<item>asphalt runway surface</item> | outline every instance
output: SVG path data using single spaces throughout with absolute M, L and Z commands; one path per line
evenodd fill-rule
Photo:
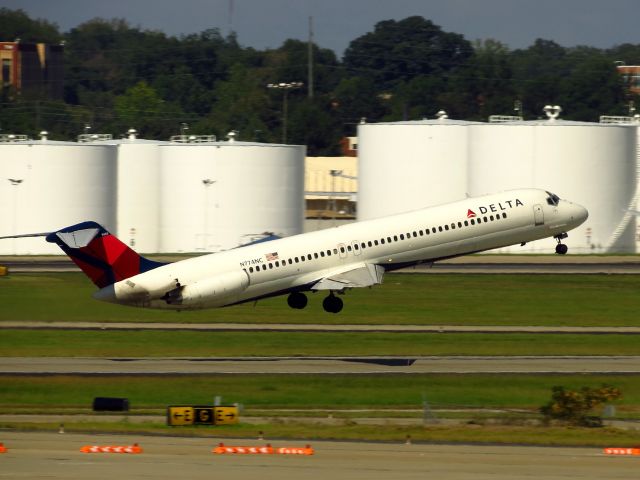
M 601 374 L 640 374 L 640 357 L 636 356 L 560 356 L 541 357 L 537 356 L 479 357 L 463 356 L 435 356 L 406 359 L 394 357 L 316 357 L 210 358 L 109 358 L 87 357 L 3 357 L 0 366 L 0 374 L 19 375 L 170 375 L 253 374 L 432 374 L 436 373 L 457 374 L 506 373 L 537 374 L 573 374 L 578 373 Z
M 640 457 L 606 456 L 601 448 L 453 445 L 347 442 L 310 442 L 314 452 L 313 456 L 283 455 L 218 455 L 211 453 L 221 440 L 213 438 L 197 438 L 4 432 L 0 430 L 0 441 L 8 448 L 8 452 L 0 455 L 0 477 L 14 480 L 25 479 L 105 480 L 122 479 L 205 479 L 246 480 L 267 479 L 290 480 L 327 480 L 427 479 L 450 480 L 527 480 L 543 478 L 547 480 L 599 480 L 638 479 Z M 81 453 L 79 449 L 86 445 L 131 445 L 137 443 L 143 450 L 142 454 Z M 263 446 L 267 441 L 226 439 L 224 445 Z M 270 442 L 273 447 L 304 447 L 307 442 L 275 440 Z
M 491 333 L 498 334 L 521 333 L 550 334 L 629 334 L 640 335 L 640 327 L 614 327 L 526 326 L 504 326 L 474 325 L 467 326 L 451 325 L 414 325 L 354 324 L 289 324 L 267 323 L 141 323 L 126 322 L 114 323 L 90 322 L 69 322 L 19 321 L 0 321 L 0 329 L 59 330 L 94 330 L 137 331 L 152 330 L 217 331 L 278 331 L 313 332 L 317 331 L 328 332 L 356 332 L 421 333 Z

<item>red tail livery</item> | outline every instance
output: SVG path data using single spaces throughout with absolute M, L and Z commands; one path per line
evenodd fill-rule
M 51 243 L 56 243 L 93 282 L 98 288 L 103 288 L 117 282 L 164 265 L 163 263 L 151 261 L 141 256 L 119 240 L 98 223 L 89 221 L 67 227 L 47 235 L 46 240 Z

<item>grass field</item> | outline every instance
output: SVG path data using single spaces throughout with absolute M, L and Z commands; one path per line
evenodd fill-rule
M 335 409 L 354 408 L 420 408 L 425 398 L 433 408 L 523 408 L 534 409 L 544 404 L 550 398 L 552 386 L 559 385 L 572 389 L 584 386 L 598 387 L 605 383 L 615 385 L 623 391 L 624 399 L 617 403 L 633 411 L 640 403 L 640 375 L 521 375 L 508 374 L 451 375 L 423 374 L 418 375 L 244 375 L 116 376 L 87 377 L 83 376 L 0 376 L 0 406 L 5 413 L 14 406 L 46 408 L 75 407 L 90 407 L 93 398 L 99 396 L 127 397 L 133 408 L 163 408 L 172 404 L 210 404 L 216 395 L 221 395 L 225 402 L 240 403 L 249 408 Z
M 274 356 L 419 356 L 452 355 L 460 356 L 513 355 L 640 355 L 640 336 L 617 334 L 522 334 L 426 333 L 279 332 L 151 331 L 71 330 L 37 330 L 3 329 L 0 338 L 0 356 L 93 357 L 206 357 L 249 356 L 265 357 Z
M 120 421 L 80 420 L 65 420 L 66 431 L 115 432 L 227 437 L 253 437 L 261 430 L 270 438 L 403 441 L 408 434 L 415 441 L 499 443 L 518 443 L 546 445 L 628 446 L 638 444 L 638 432 L 613 428 L 597 429 L 534 425 L 537 408 L 548 401 L 551 387 L 558 384 L 575 390 L 583 386 L 597 387 L 604 383 L 614 384 L 625 392 L 623 400 L 616 402 L 619 413 L 626 418 L 637 418 L 640 401 L 640 376 L 564 375 L 371 375 L 304 375 L 211 375 L 207 376 L 129 377 L 82 377 L 68 376 L 0 377 L 0 407 L 4 413 L 18 412 L 59 413 L 87 413 L 95 396 L 127 397 L 131 403 L 132 412 L 163 413 L 169 404 L 210 405 L 213 396 L 221 395 L 225 403 L 242 403 L 245 414 L 253 410 L 266 417 L 262 424 L 242 422 L 236 426 L 210 427 L 168 427 L 161 421 L 129 422 L 126 416 Z M 410 409 L 416 419 L 425 399 L 432 409 L 513 409 L 513 414 L 478 414 L 451 425 L 446 424 L 403 426 L 393 424 L 395 412 L 387 409 Z M 316 417 L 357 408 L 378 409 L 378 417 L 388 410 L 385 420 L 378 425 L 361 424 L 350 416 L 330 422 L 315 419 L 280 420 L 279 415 L 294 416 L 288 409 L 301 409 Z M 2 420 L 0 428 L 57 430 L 59 423 L 29 423 Z M 450 412 L 444 418 L 461 418 Z
M 638 326 L 640 275 L 460 275 L 388 274 L 382 287 L 347 292 L 344 311 L 334 316 L 321 311 L 321 294 L 311 296 L 308 308 L 302 311 L 289 310 L 283 297 L 223 309 L 180 313 L 134 309 L 92 301 L 93 285 L 81 273 L 23 274 L 0 278 L 0 321 L 54 321 L 113 322 L 349 324 L 445 325 Z M 628 420 L 640 417 L 640 375 L 222 375 L 188 376 L 131 376 L 0 376 L 0 407 L 4 413 L 25 411 L 43 413 L 65 410 L 86 412 L 95 396 L 127 397 L 135 411 L 160 411 L 172 404 L 210 404 L 215 395 L 222 395 L 225 402 L 240 402 L 248 408 L 268 412 L 277 409 L 346 410 L 362 408 L 419 410 L 425 398 L 433 408 L 523 409 L 532 413 L 549 399 L 552 385 L 562 385 L 567 388 L 596 387 L 606 382 L 621 388 L 624 398 L 617 403 L 619 414 Z M 3 329 L 0 333 L 0 356 L 107 356 L 111 357 L 200 356 L 427 355 L 640 355 L 640 339 L 637 335 L 384 333 L 278 332 L 110 331 Z M 483 424 L 426 427 L 362 426 L 346 418 L 343 425 L 313 425 L 271 421 L 262 426 L 244 424 L 220 429 L 183 429 L 179 433 L 238 437 L 254 435 L 257 428 L 283 438 L 322 438 L 399 440 L 410 434 L 414 440 L 587 445 L 630 445 L 640 442 L 637 432 L 612 429 L 582 429 Z M 176 433 L 164 425 L 135 426 L 125 421 L 110 424 L 85 422 L 68 424 L 66 429 Z M 58 428 L 54 425 L 3 422 L 1 428 Z M 508 415 L 497 414 L 499 421 L 511 420 Z
M 283 297 L 221 309 L 179 313 L 129 308 L 97 302 L 90 297 L 95 287 L 80 273 L 50 273 L 44 274 L 17 274 L 0 278 L 0 320 L 27 321 L 156 322 L 201 323 L 229 322 L 240 323 L 265 323 L 390 324 L 513 325 L 576 326 L 635 326 L 639 324 L 637 313 L 640 306 L 640 275 L 530 275 L 388 274 L 383 285 L 368 289 L 354 289 L 345 295 L 345 309 L 338 315 L 326 314 L 321 307 L 322 294 L 310 295 L 309 307 L 301 311 L 289 309 Z

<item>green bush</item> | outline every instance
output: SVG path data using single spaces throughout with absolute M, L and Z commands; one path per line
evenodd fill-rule
M 554 386 L 552 389 L 552 397 L 550 402 L 539 409 L 543 415 L 546 423 L 549 423 L 554 420 L 566 423 L 570 425 L 590 427 L 602 427 L 602 418 L 592 414 L 594 409 L 601 405 L 621 398 L 622 396 L 620 389 L 606 384 L 599 388 L 584 387 L 578 391 L 576 390 L 567 390 L 561 386 Z

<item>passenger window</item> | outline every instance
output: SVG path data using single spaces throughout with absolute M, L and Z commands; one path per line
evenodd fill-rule
M 269 269 L 273 269 L 273 264 L 271 263 L 269 263 Z
M 447 232 L 449 230 L 449 226 L 448 225 L 444 225 L 446 226 L 444 227 Z
M 383 237 L 380 241 L 381 244 L 385 244 L 385 241 Z
M 461 228 L 462 228 L 462 222 L 458 222 L 458 227 Z
M 321 257 L 325 257 L 325 252 L 323 251 L 321 251 L 320 254 Z
M 503 219 L 506 219 L 507 218 L 507 214 L 505 213 L 502 214 Z
M 367 242 L 369 247 L 372 247 L 372 243 L 373 242 L 369 241 Z
M 253 273 L 253 267 L 250 267 L 249 270 L 250 273 Z
M 473 219 L 470 220 L 471 225 L 475 225 L 475 220 Z
M 308 260 L 312 260 L 312 255 L 310 254 L 308 254 L 307 257 Z
M 394 235 L 393 239 L 396 243 L 398 240 L 398 236 L 396 235 Z
M 491 221 L 494 221 L 494 216 L 492 215 L 489 217 Z
M 378 246 L 379 243 L 378 240 L 374 240 L 374 245 L 377 246 Z
M 404 240 L 404 235 L 402 234 L 400 234 L 400 240 Z
M 314 253 L 314 258 L 317 259 L 318 259 L 319 256 L 318 253 Z
M 345 253 L 345 249 L 344 247 L 340 247 L 340 251 L 341 253 Z
M 436 231 L 436 227 L 433 227 L 432 229 L 432 233 L 436 233 L 437 229 Z M 440 226 L 440 231 L 442 231 L 441 228 Z
M 299 263 L 299 258 L 297 257 L 295 257 L 295 263 Z
M 275 264 L 276 267 L 279 267 L 279 261 L 276 261 Z
M 467 227 L 469 226 L 469 224 L 468 220 L 465 220 L 464 222 L 464 226 Z
M 265 271 L 267 270 L 267 267 L 264 263 L 262 266 L 262 270 Z

